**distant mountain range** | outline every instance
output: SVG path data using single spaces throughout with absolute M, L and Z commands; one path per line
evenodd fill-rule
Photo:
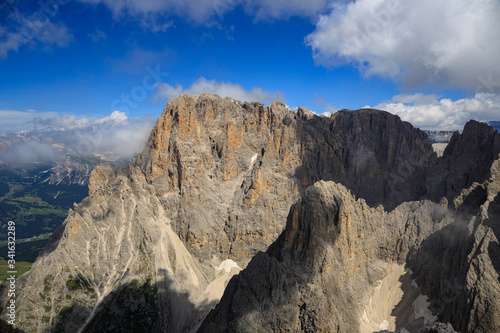
M 429 140 L 431 144 L 440 143 L 449 143 L 450 140 L 452 136 L 455 131 L 438 131 L 424 130 L 424 131 L 428 136 Z
M 62 143 L 46 137 L 21 134 L 10 134 L 0 136 L 0 215 L 2 219 L 0 223 L 0 239 L 5 239 L 7 223 L 10 219 L 16 222 L 18 239 L 29 238 L 47 233 L 51 233 L 58 228 L 67 216 L 68 209 L 72 207 L 75 202 L 80 202 L 88 193 L 87 187 L 91 171 L 96 166 L 103 163 L 109 163 L 114 166 L 132 162 L 134 158 L 120 158 L 110 155 L 73 156 L 68 153 L 70 150 Z M 34 159 L 25 155 L 36 155 Z M 48 145 L 50 150 L 44 150 Z
M 487 124 L 491 126 L 496 130 L 500 132 L 500 121 L 490 121 L 485 123 L 487 123 Z
M 428 138 L 438 156 L 441 156 L 444 152 L 444 150 L 450 141 L 454 132 L 462 133 L 460 130 L 452 131 L 445 131 L 423 130 L 428 136 Z M 489 125 L 495 130 L 500 132 L 500 121 L 490 121 L 486 122 L 483 122 Z

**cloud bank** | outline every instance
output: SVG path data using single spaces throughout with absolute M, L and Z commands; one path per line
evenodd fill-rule
M 405 94 L 394 96 L 391 101 L 381 103 L 375 106 L 376 109 L 385 110 L 400 116 L 402 120 L 407 121 L 419 128 L 433 130 L 461 130 L 467 121 L 471 119 L 482 121 L 498 120 L 500 115 L 500 95 L 489 93 L 476 93 L 474 97 L 461 99 L 454 101 L 447 98 L 439 98 L 435 95 L 429 95 L 417 94 L 409 95 Z
M 67 152 L 73 155 L 91 155 L 95 154 L 110 155 L 116 157 L 131 157 L 143 149 L 144 145 L 153 126 L 153 121 L 148 118 L 144 118 L 132 120 L 127 117 L 124 112 L 115 111 L 108 116 L 92 120 L 87 117 L 77 117 L 74 115 L 45 119 L 39 118 L 35 118 L 33 122 L 35 126 L 36 130 L 30 133 L 39 133 L 46 137 L 53 139 L 54 141 L 63 143 Z
M 12 148 L 0 153 L 0 161 L 6 162 L 10 164 L 19 164 L 37 162 L 55 161 L 65 154 L 80 156 L 97 155 L 103 155 L 109 158 L 123 158 L 132 157 L 143 149 L 154 123 L 152 119 L 144 117 L 139 119 L 131 119 L 123 112 L 115 111 L 109 115 L 95 119 L 91 119 L 87 116 L 81 118 L 74 115 L 60 115 L 49 118 L 35 117 L 31 122 L 33 128 L 17 134 L 5 135 L 0 136 L 0 141 L 4 141 L 9 143 L 0 146 Z M 28 113 L 33 115 L 33 111 Z
M 208 80 L 202 77 L 201 77 L 192 84 L 189 88 L 185 89 L 180 85 L 173 86 L 166 83 L 159 83 L 155 85 L 158 91 L 154 98 L 157 99 L 165 99 L 169 100 L 182 94 L 197 95 L 204 93 L 216 94 L 222 97 L 230 97 L 240 101 L 258 101 L 266 103 L 270 103 L 276 100 L 284 101 L 284 95 L 279 91 L 266 91 L 259 87 L 255 87 L 250 90 L 244 89 L 241 85 L 228 82 L 218 82 L 215 80 Z
M 493 92 L 480 82 L 492 76 L 494 81 L 500 80 L 500 63 L 497 58 L 500 53 L 500 40 L 497 35 L 500 30 L 500 2 L 496 0 L 422 0 L 418 1 L 402 0 L 359 0 L 346 4 L 336 4 L 330 15 L 323 15 L 318 19 L 315 31 L 306 38 L 306 42 L 312 47 L 315 60 L 319 65 L 332 66 L 354 63 L 364 75 L 378 75 L 398 80 L 411 87 L 425 84 L 460 87 L 475 91 Z
M 0 161 L 12 165 L 21 165 L 25 164 L 49 162 L 55 161 L 61 158 L 61 153 L 54 149 L 50 143 L 33 140 L 26 142 L 20 142 L 14 143 L 9 151 L 0 152 Z

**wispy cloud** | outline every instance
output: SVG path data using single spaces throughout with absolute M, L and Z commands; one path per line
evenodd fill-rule
M 366 75 L 378 75 L 398 80 L 412 87 L 426 84 L 467 88 L 473 91 L 478 87 L 479 79 L 490 76 L 500 77 L 500 63 L 497 58 L 500 53 L 500 40 L 497 35 L 500 30 L 500 2 L 493 0 L 445 0 L 441 1 L 427 0 L 416 1 L 402 0 L 359 0 L 343 5 L 338 3 L 329 15 L 324 15 L 319 18 L 315 31 L 307 37 L 307 43 L 312 47 L 317 63 L 327 66 L 334 66 L 342 64 L 354 64 Z
M 166 68 L 171 64 L 176 61 L 176 54 L 173 50 L 165 48 L 165 49 L 158 51 L 147 50 L 140 48 L 134 48 L 122 58 L 116 59 L 112 59 L 112 68 L 115 73 L 124 73 L 136 75 L 138 74 L 143 75 L 145 74 L 145 68 L 153 64 L 167 64 Z
M 169 16 L 176 15 L 196 24 L 204 24 L 210 21 L 215 17 L 220 15 L 224 15 L 227 11 L 231 10 L 241 2 L 238 0 L 196 0 L 192 1 L 178 0 L 162 1 L 164 0 L 129 0 L 125 1 L 105 0 L 80 0 L 80 1 L 93 4 L 100 3 L 104 4 L 112 12 L 115 19 L 120 19 L 128 16 L 137 18 L 145 22 L 156 19 L 160 16 Z M 155 22 L 157 27 L 159 22 Z
M 329 116 L 334 113 L 338 110 L 338 108 L 331 104 L 325 101 L 325 99 L 316 93 L 314 98 L 312 100 L 313 103 L 319 106 L 320 106 L 321 109 L 326 110 L 320 114 L 322 115 L 327 116 Z M 314 112 L 317 113 L 319 112 Z
M 405 94 L 394 96 L 391 101 L 378 104 L 374 108 L 385 110 L 400 116 L 402 120 L 407 121 L 420 128 L 434 130 L 453 130 L 462 129 L 465 123 L 471 119 L 481 121 L 500 120 L 500 95 L 489 93 L 476 93 L 474 97 L 459 99 L 454 101 L 447 98 L 440 98 L 435 95 L 413 94 L 411 95 Z
M 254 14 L 257 20 L 264 19 L 286 19 L 293 16 L 316 18 L 314 17 L 323 12 L 330 7 L 331 0 L 311 0 L 307 1 L 299 0 L 255 0 L 253 1 L 244 1 L 245 8 L 250 14 Z
M 64 23 L 51 21 L 50 17 L 54 16 L 44 11 L 42 7 L 39 11 L 30 15 L 21 14 L 17 10 L 13 10 L 6 18 L 6 25 L 0 39 L 0 58 L 6 58 L 10 52 L 17 52 L 23 45 L 40 45 L 44 50 L 53 46 L 64 48 L 68 46 L 70 42 L 74 39 L 72 34 Z M 50 13 L 54 14 L 54 8 Z
M 105 40 L 107 37 L 106 33 L 104 31 L 97 29 L 95 32 L 91 33 L 88 34 L 88 36 L 92 41 L 97 42 L 103 40 Z
M 250 90 L 245 89 L 241 85 L 228 82 L 219 82 L 215 80 L 208 80 L 202 77 L 193 83 L 187 90 L 180 85 L 173 86 L 166 83 L 159 83 L 155 85 L 158 91 L 154 98 L 157 99 L 164 99 L 169 100 L 182 94 L 197 95 L 204 93 L 216 94 L 222 97 L 231 97 L 237 100 L 244 101 L 258 101 L 266 103 L 269 103 L 276 100 L 284 101 L 284 95 L 279 91 L 267 91 L 259 87 L 255 87 Z
M 216 21 L 222 19 L 224 15 L 233 10 L 238 6 L 242 6 L 248 14 L 255 16 L 257 20 L 266 19 L 286 19 L 292 16 L 309 17 L 314 18 L 317 14 L 325 11 L 330 5 L 330 0 L 312 0 L 308 1 L 298 0 L 194 0 L 190 1 L 180 0 L 172 0 L 168 1 L 158 0 L 151 0 L 147 1 L 139 0 L 116 1 L 112 0 L 79 0 L 91 4 L 102 3 L 112 12 L 114 17 L 118 20 L 124 17 L 133 17 L 145 23 L 156 20 L 160 17 L 168 17 L 175 16 L 183 18 L 195 24 L 212 24 Z

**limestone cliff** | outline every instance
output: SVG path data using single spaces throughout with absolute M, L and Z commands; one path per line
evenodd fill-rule
M 136 164 L 140 167 L 148 182 L 154 186 L 157 196 L 173 223 L 173 228 L 192 253 L 205 259 L 211 258 L 214 254 L 234 259 L 244 264 L 258 251 L 263 251 L 274 241 L 283 229 L 290 206 L 297 200 L 306 188 L 319 180 L 333 180 L 348 186 L 357 197 L 365 198 L 370 205 L 384 204 L 388 209 L 407 200 L 420 198 L 426 191 L 424 179 L 426 167 L 436 158 L 424 133 L 390 113 L 374 110 L 342 111 L 329 118 L 316 116 L 300 107 L 297 113 L 286 109 L 283 104 L 276 102 L 267 107 L 259 103 L 243 103 L 207 95 L 193 98 L 182 96 L 169 103 L 153 129 L 145 149 L 138 157 Z
M 205 94 L 191 97 L 183 95 L 170 101 L 155 124 L 145 148 L 133 164 L 116 169 L 104 164 L 93 170 L 89 182 L 89 197 L 76 205 L 29 272 L 20 279 L 18 303 L 19 326 L 28 332 L 101 332 L 105 330 L 134 332 L 194 332 L 220 298 L 230 278 L 248 265 L 243 273 L 231 281 L 219 306 L 205 321 L 204 330 L 214 329 L 213 322 L 236 330 L 255 316 L 272 330 L 330 328 L 363 318 L 365 310 L 370 320 L 353 327 L 371 329 L 382 316 L 369 303 L 374 288 L 380 279 L 390 290 L 405 270 L 401 265 L 418 263 L 420 245 L 447 226 L 455 224 L 456 215 L 446 213 L 442 203 L 408 201 L 428 198 L 437 201 L 446 196 L 459 215 L 468 208 L 475 215 L 479 202 L 457 188 L 479 182 L 484 187 L 495 158 L 493 148 L 498 146 L 495 132 L 473 143 L 483 149 L 484 166 L 476 176 L 474 168 L 453 169 L 453 164 L 469 159 L 463 151 L 477 152 L 474 147 L 461 149 L 462 136 L 455 137 L 443 158 L 437 158 L 424 132 L 386 112 L 375 110 L 341 111 L 330 117 L 319 117 L 304 109 L 293 112 L 277 101 L 268 106 Z M 408 294 L 408 299 L 418 299 L 420 289 L 433 298 L 446 290 L 418 280 L 421 288 Z M 425 324 L 403 311 L 399 318 L 412 327 Z M 458 187 L 447 185 L 449 175 L 466 181 Z M 252 290 L 265 291 L 254 299 L 242 297 Z M 469 132 L 472 137 L 484 135 L 480 127 Z M 281 305 L 290 310 L 281 316 Z M 350 306 L 353 300 L 361 302 L 360 306 Z M 426 270 L 417 276 L 425 280 Z M 315 184 L 321 180 L 337 182 Z M 469 193 L 478 193 L 474 186 Z

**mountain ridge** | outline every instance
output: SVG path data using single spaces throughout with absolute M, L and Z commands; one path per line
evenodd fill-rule
M 375 216 L 395 216 L 405 205 L 410 227 L 417 238 L 402 242 L 398 251 L 404 257 L 424 240 L 419 236 L 418 217 L 434 222 L 434 217 L 412 210 L 410 200 L 433 199 L 415 204 L 443 209 L 454 199 L 460 186 L 446 183 L 450 177 L 467 186 L 486 181 L 498 147 L 498 134 L 486 131 L 482 138 L 469 145 L 458 136 L 442 158 L 437 158 L 425 133 L 389 113 L 376 110 L 344 111 L 330 117 L 319 117 L 300 107 L 295 114 L 277 101 L 268 106 L 209 95 L 191 96 L 183 95 L 168 102 L 152 131 L 145 148 L 132 165 L 112 169 L 108 164 L 96 167 L 90 177 L 88 198 L 76 205 L 28 274 L 20 278 L 19 314 L 20 326 L 30 332 L 83 330 L 87 332 L 98 331 L 106 324 L 119 329 L 137 323 L 119 314 L 139 312 L 147 321 L 140 323 L 140 328 L 163 331 L 195 331 L 217 302 L 230 278 L 240 270 L 236 265 L 248 271 L 247 263 L 262 258 L 262 251 L 276 251 L 276 242 L 292 232 L 295 225 L 288 223 L 290 208 L 311 191 L 306 189 L 320 181 L 333 181 L 343 185 L 317 185 L 323 187 L 348 188 L 353 195 L 343 197 L 349 202 L 364 201 L 361 210 L 370 211 Z M 467 168 L 450 169 L 450 160 L 461 162 L 469 157 L 458 155 L 477 151 L 484 152 L 479 157 L 483 164 L 477 176 L 467 173 Z M 485 129 L 472 123 L 464 135 L 481 136 Z M 463 193 L 465 205 L 456 201 L 455 207 L 484 205 Z M 314 249 L 310 241 L 302 240 L 293 246 Z M 359 242 L 360 248 L 379 242 L 366 236 L 368 243 Z M 230 282 L 226 291 L 235 290 L 234 282 Z M 119 299 L 130 300 L 125 306 L 120 306 Z M 434 231 L 432 223 L 428 222 L 427 233 Z M 394 261 L 403 264 L 403 258 L 390 258 Z M 307 315 L 314 322 L 313 311 Z M 428 294 L 439 296 L 439 290 Z

